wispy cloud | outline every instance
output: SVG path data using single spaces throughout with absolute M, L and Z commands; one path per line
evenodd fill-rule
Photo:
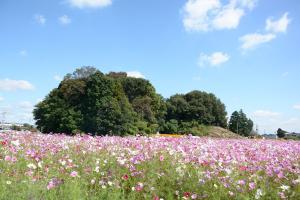
M 207 65 L 214 66 L 218 66 L 226 62 L 230 59 L 230 56 L 228 54 L 221 52 L 215 52 L 209 55 L 205 54 L 206 53 L 201 53 L 198 60 L 198 65 L 202 67 L 203 66 Z
M 256 117 L 269 118 L 279 117 L 280 115 L 280 113 L 267 110 L 258 110 L 254 112 L 253 115 L 254 116 Z
M 145 77 L 141 72 L 137 71 L 128 71 L 130 72 L 126 72 L 128 77 L 141 78 L 145 78 Z
M 68 2 L 71 6 L 81 8 L 81 9 L 86 8 L 99 8 L 106 7 L 112 4 L 112 0 L 67 0 Z
M 241 18 L 245 15 L 246 11 L 251 10 L 255 7 L 257 0 L 231 0 L 226 4 L 224 6 L 220 0 L 188 0 L 184 6 L 183 11 L 184 16 L 183 21 L 184 26 L 187 31 L 205 31 L 214 30 L 229 29 L 233 29 L 237 28 L 240 22 Z
M 7 79 L 4 79 L 0 80 L 0 91 L 7 91 L 24 90 L 33 90 L 34 88 L 34 87 L 30 82 L 23 80 L 15 80 Z
M 272 18 L 268 18 L 266 21 L 266 25 L 265 30 L 268 31 L 276 33 L 281 32 L 285 33 L 287 30 L 289 23 L 290 25 L 291 20 L 292 19 L 288 18 L 288 12 L 287 12 L 283 14 L 281 18 L 276 21 L 277 20 L 272 20 Z
M 269 42 L 276 38 L 276 35 L 274 34 L 267 34 L 251 33 L 253 34 L 248 34 L 243 36 L 239 39 L 242 43 L 241 49 L 242 48 L 244 50 L 253 49 L 262 44 L 265 43 Z
M 274 21 L 270 18 L 269 17 L 266 21 L 265 30 L 267 32 L 263 33 L 253 33 L 247 34 L 239 38 L 239 39 L 242 44 L 241 46 L 242 50 L 246 50 L 253 49 L 259 46 L 264 43 L 268 43 L 276 38 L 278 33 L 285 33 L 289 24 L 291 20 L 288 17 L 288 13 L 286 12 L 279 20 L 275 21 Z
M 21 101 L 23 102 L 19 102 L 18 107 L 21 109 L 25 111 L 32 111 L 34 107 L 32 103 L 28 101 Z
M 295 109 L 300 110 L 300 104 L 297 104 L 292 107 Z
M 0 96 L 0 102 L 5 100 L 4 99 L 4 98 Z
M 5 112 L 5 119 L 3 119 L 7 122 L 16 123 L 33 123 L 33 114 L 32 114 L 34 107 L 33 103 L 32 103 L 29 101 L 20 101 L 20 102 L 13 104 L 9 104 L 2 106 L 0 104 L 0 113 L 3 112 Z
M 62 81 L 64 79 L 61 77 L 62 76 L 56 75 L 52 78 L 54 78 L 54 80 L 58 81 Z
M 34 17 L 35 21 L 40 24 L 43 25 L 46 23 L 46 18 L 42 15 L 40 14 L 36 14 Z
M 65 25 L 67 25 L 71 23 L 72 22 L 71 18 L 67 15 L 62 15 L 64 16 L 60 16 L 58 19 L 60 23 L 60 24 Z
M 253 118 L 255 122 L 258 126 L 260 133 L 264 133 L 264 129 L 265 130 L 269 131 L 265 133 L 276 133 L 277 129 L 280 128 L 290 132 L 300 132 L 300 118 L 294 117 L 290 117 L 280 116 L 278 117 L 269 118 L 267 117 L 263 118 L 261 117 Z

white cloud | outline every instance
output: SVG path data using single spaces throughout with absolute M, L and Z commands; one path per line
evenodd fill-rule
M 64 79 L 61 77 L 62 76 L 56 75 L 52 78 L 54 78 L 54 80 L 58 81 L 62 81 Z
M 242 44 L 241 48 L 244 50 L 253 49 L 261 44 L 266 43 L 271 41 L 277 37 L 277 33 L 283 32 L 285 33 L 289 24 L 291 20 L 288 17 L 288 13 L 286 12 L 279 20 L 275 21 L 274 21 L 270 18 L 267 19 L 265 29 L 266 33 L 255 33 L 247 34 L 239 38 L 239 39 L 242 43 Z
M 70 24 L 72 21 L 68 15 L 64 15 L 58 18 L 58 19 L 61 24 L 64 25 Z
M 0 102 L 4 100 L 4 98 L 0 96 Z
M 264 132 L 269 134 L 272 133 L 276 133 L 277 129 L 280 128 L 292 132 L 300 132 L 300 119 L 296 117 L 290 116 L 286 116 L 281 113 L 268 110 L 258 110 L 254 112 L 253 112 L 251 116 L 251 117 L 254 122 L 254 123 L 258 125 L 259 131 L 260 133 L 264 133 Z
M 183 11 L 183 22 L 184 26 L 187 31 L 207 31 L 216 29 L 220 30 L 221 29 L 232 29 L 237 28 L 239 24 L 241 19 L 245 14 L 246 10 L 250 10 L 253 9 L 256 3 L 256 0 L 230 0 L 228 4 L 222 5 L 221 0 L 188 0 L 184 6 Z
M 276 21 L 273 21 L 272 18 L 268 18 L 266 21 L 266 25 L 265 30 L 267 31 L 276 33 L 281 32 L 285 33 L 289 24 L 290 24 L 291 20 L 292 19 L 288 18 L 288 12 L 284 13 L 280 19 Z
M 145 78 L 145 77 L 141 72 L 135 71 L 128 71 L 130 72 L 126 72 L 128 77 L 141 78 Z
M 40 25 L 44 25 L 46 22 L 46 18 L 42 15 L 38 14 L 37 13 L 34 17 L 37 23 L 42 24 Z
M 285 119 L 282 123 L 282 127 L 283 129 L 288 131 L 291 132 L 298 132 L 299 134 L 300 130 L 300 118 L 295 117 L 291 117 L 293 118 L 290 118 L 286 120 Z
M 39 103 L 43 101 L 45 99 L 43 98 L 38 98 L 37 100 L 36 98 L 36 103 Z
M 256 6 L 258 0 L 235 0 L 234 2 L 234 0 L 231 2 L 239 4 L 243 7 L 247 8 L 251 10 Z
M 275 36 L 277 35 L 271 33 L 267 34 L 251 33 L 253 34 L 248 34 L 241 37 L 239 39 L 242 43 L 241 49 L 242 48 L 244 50 L 252 49 L 260 45 L 261 44 L 269 42 L 277 37 Z
M 33 115 L 32 112 L 27 112 L 29 113 L 21 113 L 16 115 L 16 117 L 18 121 L 19 122 L 24 123 L 28 123 L 32 124 L 33 119 Z
M 280 113 L 276 112 L 274 112 L 266 110 L 258 110 L 254 112 L 253 115 L 254 117 L 269 118 L 275 118 L 280 116 Z
M 205 1 L 201 0 L 188 0 L 184 7 L 184 16 L 183 23 L 186 29 L 186 30 L 191 31 L 191 30 L 200 31 L 206 31 L 211 28 L 210 27 L 210 20 L 209 16 L 210 12 L 216 12 L 216 11 L 220 6 L 221 8 L 221 3 L 217 0 L 209 0 Z
M 209 55 L 202 53 L 200 55 L 199 60 L 198 62 L 199 66 L 205 66 L 207 64 L 211 66 L 217 66 L 222 64 L 228 61 L 230 57 L 228 54 L 221 52 L 215 52 L 210 55 Z
M 5 112 L 4 120 L 7 122 L 14 123 L 33 123 L 33 116 L 32 111 L 33 113 L 34 106 L 31 102 L 27 101 L 21 101 L 21 102 L 11 105 L 8 104 L 3 106 L 0 106 L 0 114 L 3 112 Z M 1 118 L 3 116 L 0 116 L 0 120 Z
M 28 54 L 26 50 L 22 50 L 18 53 L 22 56 L 27 56 Z
M 293 108 L 299 110 L 300 110 L 300 104 L 296 104 L 298 105 L 294 105 Z
M 28 111 L 32 111 L 34 106 L 33 105 L 31 102 L 27 101 L 23 101 L 18 104 L 19 108 L 21 108 L 23 110 Z
M 34 88 L 34 86 L 30 83 L 28 81 L 22 80 L 16 80 L 6 79 L 2 79 L 4 80 L 0 80 L 0 91 L 6 91 L 23 90 L 33 90 Z
M 259 130 L 260 133 L 264 133 L 264 132 L 268 134 L 272 133 L 276 133 L 279 127 L 280 128 L 289 132 L 300 132 L 300 119 L 296 117 L 292 117 L 288 118 L 284 117 L 278 117 L 276 118 L 272 118 L 271 120 L 268 118 L 253 118 L 255 122 L 258 126 Z
M 75 7 L 82 8 L 80 9 L 85 8 L 99 8 L 108 6 L 112 4 L 112 0 L 67 0 L 70 5 Z
M 238 25 L 241 18 L 244 14 L 244 10 L 242 9 L 235 8 L 229 7 L 219 12 L 215 19 L 212 22 L 215 29 L 232 29 L 237 28 Z

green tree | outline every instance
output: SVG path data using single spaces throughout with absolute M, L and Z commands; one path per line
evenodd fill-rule
M 249 136 L 253 128 L 253 122 L 252 120 L 247 118 L 246 114 L 241 110 L 238 112 L 239 111 L 234 111 L 231 116 L 229 123 L 229 130 L 243 136 Z
M 76 69 L 73 73 L 67 74 L 58 87 L 52 90 L 43 101 L 36 105 L 34 112 L 37 128 L 43 132 L 61 132 L 72 134 L 79 132 L 85 132 L 98 135 L 111 134 L 119 135 L 134 134 L 138 132 L 144 134 L 154 133 L 160 130 L 168 132 L 181 132 L 186 133 L 195 132 L 199 133 L 202 129 L 200 124 L 226 127 L 226 113 L 224 104 L 212 94 L 199 91 L 193 91 L 184 95 L 175 95 L 166 101 L 161 95 L 157 94 L 152 84 L 146 79 L 127 77 L 126 72 L 111 72 L 105 75 L 95 68 L 89 66 Z
M 163 133 L 178 133 L 179 129 L 178 121 L 176 119 L 172 119 L 163 124 L 160 131 Z
M 175 95 L 170 97 L 167 101 L 167 114 L 166 118 L 168 122 L 168 120 L 175 119 L 180 122 L 188 122 L 195 121 L 199 124 L 220 126 L 226 128 L 227 124 L 225 105 L 213 94 L 199 91 L 193 91 L 184 95 L 180 94 Z
M 100 73 L 94 73 L 89 79 L 87 83 L 87 87 L 86 95 L 83 99 L 83 118 L 84 116 L 83 130 L 91 133 L 95 133 L 99 135 L 104 134 L 112 134 L 121 135 L 130 134 L 135 118 L 132 107 L 131 107 L 120 83 L 115 81 L 111 78 L 107 77 Z
M 125 72 L 110 72 L 106 75 L 112 78 L 126 78 L 127 77 L 127 73 Z
M 88 78 L 92 75 L 96 73 L 96 72 L 101 73 L 99 70 L 94 67 L 90 66 L 83 66 L 85 67 L 78 68 L 71 74 L 72 73 L 68 73 L 64 78 L 65 80 L 72 79 L 84 79 Z
M 76 130 L 79 130 L 81 122 L 82 117 L 80 111 L 76 111 L 73 107 L 69 106 L 67 102 L 64 100 L 63 96 L 58 89 L 54 89 L 43 101 L 36 105 L 36 107 L 33 112 L 36 122 L 37 128 L 43 132 L 70 133 Z
M 121 79 L 121 84 L 126 95 L 129 101 L 137 115 L 140 121 L 147 121 L 147 127 L 156 127 L 164 120 L 166 113 L 166 105 L 164 100 L 162 96 L 156 93 L 155 89 L 151 83 L 147 80 L 139 78 L 126 77 Z M 157 130 L 150 129 L 156 132 Z
M 277 134 L 278 138 L 284 138 L 286 135 L 287 131 L 285 131 L 280 128 L 277 130 Z

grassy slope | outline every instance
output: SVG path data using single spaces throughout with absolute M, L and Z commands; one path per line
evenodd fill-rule
M 207 131 L 207 135 L 211 137 L 226 138 L 243 138 L 242 136 L 238 135 L 237 134 L 230 131 L 221 127 L 214 126 L 210 126 Z

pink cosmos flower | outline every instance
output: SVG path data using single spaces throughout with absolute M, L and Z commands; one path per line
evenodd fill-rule
M 189 198 L 191 194 L 190 192 L 184 192 L 183 195 L 185 198 Z
M 48 183 L 47 188 L 49 190 L 55 187 L 55 185 L 52 180 Z
M 255 182 L 250 182 L 249 184 L 249 188 L 250 190 L 254 190 L 256 186 Z
M 245 185 L 247 183 L 243 180 L 239 180 L 238 183 L 240 185 Z
M 285 192 L 279 192 L 278 195 L 279 195 L 281 199 L 286 199 L 286 197 L 284 193 Z
M 122 179 L 126 181 L 127 180 L 129 179 L 129 176 L 126 174 L 122 176 Z
M 54 178 L 50 180 L 47 186 L 48 191 L 49 190 L 54 188 L 63 183 L 63 181 L 56 178 Z
M 71 177 L 78 177 L 78 172 L 74 171 L 73 170 L 70 174 Z
M 164 156 L 162 155 L 161 154 L 160 159 L 161 162 L 164 161 Z
M 157 196 L 155 196 L 153 200 L 159 200 L 161 199 Z
M 6 155 L 5 157 L 5 161 L 9 161 L 9 163 L 12 159 L 11 156 Z
M 277 175 L 278 178 L 280 179 L 284 178 L 284 175 L 282 171 L 280 171 Z
M 142 190 L 144 186 L 143 183 L 138 183 L 135 188 L 136 191 L 141 191 Z

